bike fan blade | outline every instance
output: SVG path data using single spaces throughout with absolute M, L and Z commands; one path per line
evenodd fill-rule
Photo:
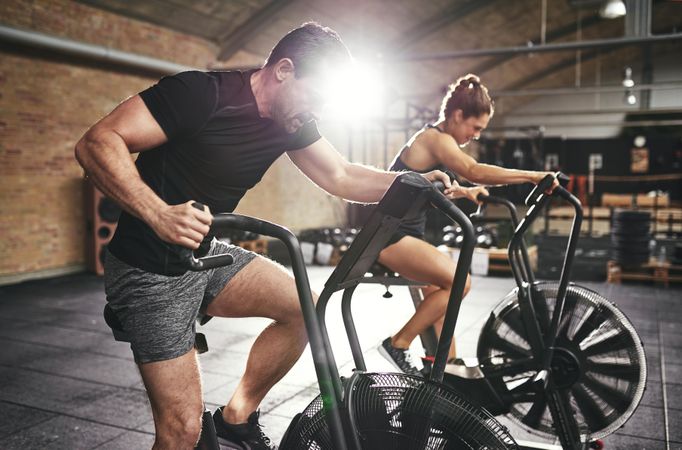
M 633 343 L 631 337 L 627 334 L 620 332 L 584 349 L 584 356 L 591 357 L 605 353 L 614 352 L 628 349 L 633 347 Z
M 631 382 L 635 382 L 639 380 L 639 374 L 640 370 L 638 365 L 631 365 L 607 363 L 597 363 L 588 361 L 586 365 L 586 373 L 593 373 L 620 379 Z
M 611 406 L 619 413 L 625 412 L 633 399 L 624 392 L 620 391 L 614 387 L 606 384 L 599 380 L 594 379 L 588 376 L 584 378 L 584 385 L 600 398 L 602 399 Z
M 591 431 L 599 430 L 604 428 L 608 425 L 608 421 L 604 413 L 595 400 L 582 385 L 576 384 L 571 389 L 572 392 L 578 407 Z
M 547 401 L 544 395 L 540 394 L 534 402 L 528 412 L 522 420 L 522 422 L 532 428 L 537 429 L 544 414 L 547 407 Z

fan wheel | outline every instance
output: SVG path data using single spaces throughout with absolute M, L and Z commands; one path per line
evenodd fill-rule
M 444 385 L 411 375 L 394 373 L 366 373 L 356 372 L 345 387 L 345 400 L 342 412 L 345 419 L 357 433 L 362 449 L 369 450 L 385 449 L 398 450 L 413 450 L 518 449 L 517 445 L 505 427 L 483 409 L 473 406 L 454 390 Z M 303 412 L 296 423 L 292 423 L 280 448 L 284 450 L 332 450 L 333 446 L 320 395 Z
M 553 384 L 571 404 L 583 439 L 597 439 L 608 435 L 623 425 L 634 412 L 642 397 L 646 383 L 647 369 L 644 351 L 641 340 L 630 322 L 616 306 L 595 292 L 570 283 L 567 290 L 565 307 L 555 343 L 553 360 L 551 364 Z M 496 369 L 503 366 L 516 368 L 505 370 L 499 384 L 509 391 L 532 379 L 539 367 L 533 360 L 518 301 L 518 289 L 507 295 L 492 314 L 480 333 L 477 353 L 484 373 L 491 378 L 496 377 Z M 556 437 L 550 412 L 544 395 L 539 394 L 532 401 L 524 400 L 510 405 L 510 418 L 532 433 L 548 437 Z M 542 334 L 547 332 L 557 296 L 558 283 L 540 281 L 533 286 L 533 302 Z

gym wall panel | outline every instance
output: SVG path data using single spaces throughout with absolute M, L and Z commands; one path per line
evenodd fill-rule
M 0 284 L 34 273 L 76 270 L 83 267 L 85 253 L 82 170 L 74 159 L 73 150 L 77 141 L 87 128 L 112 109 L 122 100 L 154 83 L 159 75 L 132 73 L 123 68 L 107 67 L 57 54 L 16 47 L 0 42 L 0 212 Z M 217 48 L 209 42 L 148 24 L 101 11 L 66 0 L 34 1 L 3 0 L 0 4 L 0 22 L 4 25 L 150 56 L 190 66 L 207 67 L 214 58 Z

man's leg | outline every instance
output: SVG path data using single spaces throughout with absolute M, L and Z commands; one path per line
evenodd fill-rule
M 193 349 L 184 355 L 170 360 L 140 364 L 139 368 L 151 403 L 156 432 L 156 438 L 153 449 L 157 450 L 166 449 L 193 449 L 197 442 L 201 433 L 203 405 L 201 383 L 195 350 Z
M 220 317 L 265 317 L 275 320 L 259 336 L 253 345 L 248 358 L 245 372 L 228 404 L 223 410 L 223 417 L 229 424 L 245 423 L 248 417 L 258 406 L 272 386 L 284 376 L 300 357 L 307 343 L 307 338 L 299 301 L 293 277 L 281 266 L 266 258 L 258 257 L 250 262 L 236 274 L 208 306 L 206 312 L 210 315 Z

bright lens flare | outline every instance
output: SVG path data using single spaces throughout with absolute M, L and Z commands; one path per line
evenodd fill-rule
M 330 75 L 324 88 L 327 101 L 324 114 L 327 118 L 348 121 L 362 120 L 374 117 L 378 117 L 384 114 L 384 86 L 378 73 L 367 65 L 356 62 L 352 67 Z

